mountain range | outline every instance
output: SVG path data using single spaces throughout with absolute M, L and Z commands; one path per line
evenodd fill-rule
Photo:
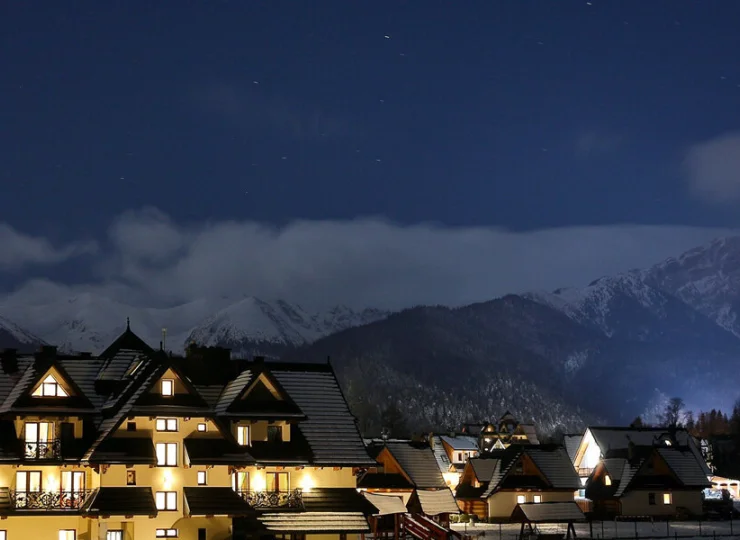
M 264 301 L 251 296 L 205 299 L 165 309 L 137 308 L 89 294 L 28 304 L 0 303 L 0 347 L 30 348 L 43 340 L 69 350 L 102 351 L 123 329 L 129 316 L 136 333 L 152 344 L 162 340 L 161 328 L 167 328 L 166 348 L 180 351 L 190 342 L 230 347 L 237 355 L 260 354 L 294 360 L 332 360 L 347 397 L 365 432 L 378 432 L 381 414 L 391 401 L 399 406 L 413 431 L 454 428 L 463 422 L 493 417 L 508 409 L 524 421 L 534 420 L 543 432 L 577 429 L 587 422 L 629 422 L 639 414 L 648 414 L 669 396 L 680 396 L 694 409 L 730 406 L 738 394 L 738 361 L 740 354 L 740 237 L 721 238 L 648 268 L 600 278 L 584 287 L 512 295 L 463 307 L 424 306 L 393 313 L 372 309 L 358 311 L 343 307 L 316 314 L 284 301 Z

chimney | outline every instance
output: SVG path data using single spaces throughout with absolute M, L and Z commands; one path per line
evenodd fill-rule
M 6 348 L 2 353 L 0 357 L 0 362 L 2 369 L 5 374 L 12 374 L 18 372 L 17 349 L 10 348 Z

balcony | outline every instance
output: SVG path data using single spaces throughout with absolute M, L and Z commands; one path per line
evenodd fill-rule
M 63 491 L 58 492 L 24 491 L 18 491 L 12 490 L 9 492 L 11 501 L 11 507 L 20 510 L 52 511 L 57 510 L 67 510 L 72 511 L 79 510 L 90 495 L 93 490 Z
M 578 467 L 578 473 L 579 477 L 586 478 L 584 477 L 589 477 L 594 470 L 594 468 L 593 467 L 589 468 L 580 467 L 579 469 Z
M 302 490 L 297 489 L 292 491 L 279 491 L 275 492 L 263 491 L 236 491 L 251 507 L 257 510 L 276 509 L 303 509 Z
M 31 460 L 44 460 L 61 459 L 61 441 L 58 439 L 52 439 L 47 441 L 24 441 L 23 449 L 24 455 L 24 459 Z

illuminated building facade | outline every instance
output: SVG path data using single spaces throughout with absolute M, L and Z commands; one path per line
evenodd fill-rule
M 3 354 L 0 398 L 0 540 L 132 540 L 162 538 L 205 540 L 252 538 L 268 535 L 296 540 L 306 537 L 342 538 L 349 533 L 368 533 L 367 517 L 376 510 L 357 492 L 354 468 L 372 465 L 330 365 L 231 360 L 228 350 L 191 348 L 185 357 L 175 357 L 149 347 L 128 330 L 99 357 L 58 355 L 53 347 L 45 347 L 35 356 L 20 356 L 9 350 Z

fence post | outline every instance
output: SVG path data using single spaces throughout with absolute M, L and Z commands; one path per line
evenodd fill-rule
M 670 520 L 666 519 L 666 537 L 668 538 L 670 536 L 670 532 L 669 521 Z
M 632 522 L 634 523 L 635 537 L 637 540 L 638 536 L 638 532 L 637 521 Z
M 601 525 L 601 537 L 603 540 L 604 536 L 604 522 L 602 518 Z
M 503 524 L 499 523 L 499 540 L 502 540 L 502 525 Z

